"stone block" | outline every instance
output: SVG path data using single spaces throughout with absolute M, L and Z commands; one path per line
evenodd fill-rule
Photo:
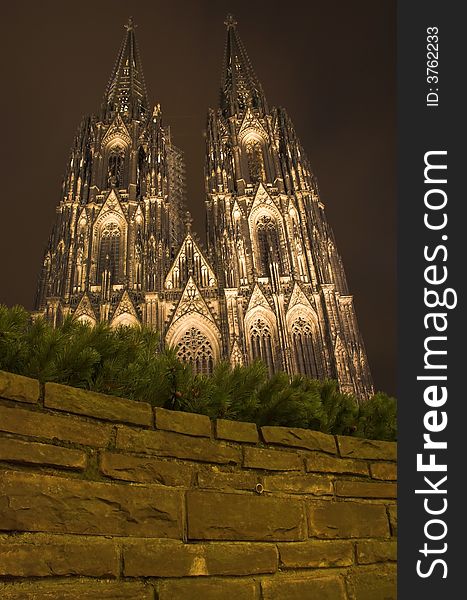
M 326 495 L 333 495 L 333 488 L 331 478 L 309 475 L 301 475 L 273 475 L 264 477 L 264 490 L 268 492 L 283 492 L 297 494 Z
M 159 587 L 159 593 L 158 600 L 259 600 L 259 586 L 254 580 L 248 579 L 244 580 L 234 579 L 216 579 L 212 578 L 206 579 L 201 579 L 169 580 L 162 581 Z
M 203 544 L 187 544 L 173 540 L 157 540 L 139 539 L 124 543 L 123 549 L 124 576 L 131 577 L 186 577 L 222 575 L 229 576 L 254 575 L 264 573 L 273 573 L 277 571 L 278 565 L 277 549 L 273 544 L 240 542 L 236 543 L 226 543 L 222 542 Z
M 178 434 L 173 432 L 142 430 L 138 431 L 125 427 L 118 427 L 116 442 L 116 448 L 132 452 L 145 453 L 161 456 L 165 456 L 204 462 L 210 462 L 222 464 L 240 464 L 242 459 L 241 449 L 229 446 L 220 442 Z
M 338 576 L 332 576 L 302 577 L 278 576 L 261 582 L 263 600 L 276 600 L 280 599 L 295 600 L 313 599 L 326 600 L 347 600 L 345 588 L 343 579 Z
M 80 389 L 54 383 L 45 383 L 45 407 L 76 414 L 90 416 L 95 418 L 117 422 L 122 422 L 149 427 L 153 426 L 153 415 L 152 408 L 148 403 L 134 401 Z
M 366 564 L 391 561 L 397 561 L 397 542 L 394 540 L 383 541 L 373 540 L 371 541 L 363 541 L 357 543 L 357 562 L 360 564 Z
M 119 553 L 115 544 L 112 540 L 89 537 L 43 534 L 39 533 L 0 537 L 0 575 L 10 577 L 86 576 L 91 577 L 118 577 L 120 569 Z
M 199 414 L 175 411 L 155 407 L 155 423 L 157 429 L 165 430 L 194 436 L 211 437 L 211 422 L 208 416 Z
M 93 482 L 25 472 L 6 471 L 1 473 L 0 482 L 0 528 L 4 530 L 71 533 L 81 534 L 127 536 L 182 538 L 182 524 L 181 513 L 182 501 L 181 492 L 154 486 Z
M 105 447 L 110 442 L 111 426 L 107 424 L 93 423 L 71 416 L 52 415 L 35 411 L 0 406 L 0 431 L 28 436 L 41 439 L 58 440 L 95 447 Z
M 250 443 L 257 443 L 259 440 L 258 430 L 256 424 L 252 423 L 234 421 L 223 419 L 216 419 L 216 438 L 237 442 Z
M 349 541 L 337 541 L 312 540 L 303 542 L 291 542 L 278 544 L 279 555 L 281 568 L 299 569 L 306 568 L 343 567 L 352 565 L 354 552 L 353 547 L 353 543 Z
M 152 483 L 168 486 L 190 486 L 193 472 L 193 468 L 191 465 L 149 457 L 141 457 L 110 452 L 102 452 L 100 459 L 100 469 L 103 474 L 109 477 L 116 479 L 133 482 Z
M 345 458 L 353 458 L 395 461 L 397 460 L 397 444 L 393 442 L 370 440 L 361 438 L 346 436 L 337 436 L 340 455 Z
M 247 468 L 284 471 L 298 471 L 303 469 L 303 460 L 297 453 L 263 448 L 246 447 L 242 450 L 244 451 L 243 466 Z
M 0 584 L 0 597 L 4 600 L 77 600 L 121 600 L 154 600 L 154 589 L 152 585 L 138 582 L 119 582 L 79 580 L 70 581 L 64 580 L 51 582 L 45 581 L 20 582 Z
M 375 479 L 391 481 L 397 481 L 397 464 L 389 462 L 377 462 L 370 464 L 370 469 L 371 477 Z
M 243 494 L 233 494 L 217 492 L 199 491 L 188 491 L 187 496 L 188 539 L 193 540 L 217 540 L 292 541 L 305 539 L 306 527 L 303 504 L 300 500 L 276 498 Z
M 348 459 L 344 459 L 319 452 L 313 452 L 306 455 L 306 472 L 312 472 L 346 474 L 368 476 L 368 467 L 366 462 L 362 461 Z
M 35 442 L 29 441 L 24 441 L 6 437 L 0 439 L 0 460 L 8 462 L 31 464 L 82 470 L 86 468 L 87 460 L 87 454 L 81 450 L 72 449 Z
M 389 537 L 389 529 L 385 506 L 381 504 L 324 501 L 309 503 L 309 536 L 324 538 Z
M 24 403 L 35 404 L 38 402 L 40 395 L 40 386 L 37 380 L 4 371 L 0 371 L 0 397 Z
M 395 565 L 379 565 L 377 568 L 373 567 L 368 568 L 360 567 L 352 571 L 347 578 L 347 585 L 349 592 L 349 600 L 397 600 L 397 575 Z
M 397 506 L 395 505 L 391 505 L 389 506 L 388 507 L 389 521 L 390 523 L 391 533 L 393 536 L 397 536 L 398 526 L 398 519 Z
M 263 426 L 261 431 L 264 441 L 269 444 L 275 444 L 301 448 L 309 450 L 315 450 L 329 453 L 336 454 L 336 444 L 333 436 L 320 432 L 307 429 L 294 428 L 271 426 Z
M 397 498 L 397 486 L 395 483 L 391 483 L 358 481 L 341 481 L 336 481 L 335 487 L 336 489 L 336 495 L 342 497 L 378 498 Z
M 199 470 L 197 477 L 198 487 L 205 489 L 217 489 L 225 491 L 236 490 L 242 490 L 255 491 L 256 485 L 263 482 L 261 477 L 253 471 L 221 472 L 215 467 Z

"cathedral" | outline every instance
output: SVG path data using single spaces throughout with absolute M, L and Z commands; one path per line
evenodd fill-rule
M 71 152 L 55 222 L 43 260 L 34 312 L 57 325 L 68 313 L 91 325 L 104 320 L 114 327 L 144 324 L 158 331 L 166 344 L 175 347 L 181 360 L 191 363 L 195 372 L 210 373 L 217 361 L 228 360 L 233 366 L 262 359 L 271 374 L 281 370 L 320 379 L 336 378 L 342 391 L 353 393 L 362 400 L 373 394 L 372 378 L 342 264 L 311 167 L 285 109 L 270 107 L 239 34 L 233 16 L 228 16 L 219 105 L 207 111 L 205 172 L 207 227 L 205 246 L 193 232 L 185 198 L 184 157 L 171 138 L 159 105 L 150 105 L 133 23 L 130 18 L 99 112 L 81 121 Z

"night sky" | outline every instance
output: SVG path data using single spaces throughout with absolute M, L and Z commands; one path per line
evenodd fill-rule
M 174 143 L 184 151 L 187 165 L 187 205 L 194 217 L 194 228 L 204 238 L 204 132 L 207 108 L 217 104 L 225 39 L 225 15 L 232 11 L 238 22 L 238 29 L 270 105 L 286 106 L 318 179 L 322 198 L 341 253 L 376 387 L 395 395 L 396 297 L 395 61 L 395 0 L 379 0 L 237 1 L 83 0 L 76 2 L 43 0 L 2 4 L 2 92 L 0 96 L 2 120 L 2 185 L 0 223 L 0 302 L 32 308 L 41 261 L 60 197 L 60 188 L 74 135 L 83 114 L 97 112 L 130 15 L 138 26 L 136 33 L 151 103 L 161 103 L 165 125 L 170 124 Z

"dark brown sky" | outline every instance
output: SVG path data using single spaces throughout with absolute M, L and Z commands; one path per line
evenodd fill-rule
M 60 198 L 60 185 L 75 131 L 83 114 L 97 111 L 124 32 L 123 26 L 130 14 L 134 16 L 147 86 L 152 102 L 160 102 L 166 123 L 171 125 L 174 141 L 186 154 L 189 204 L 199 234 L 204 233 L 203 178 L 204 148 L 203 132 L 207 109 L 217 102 L 225 35 L 224 16 L 232 11 L 239 22 L 239 31 L 271 105 L 286 106 L 311 161 L 344 264 L 377 389 L 395 394 L 396 278 L 395 233 L 396 215 L 395 162 L 395 0 L 307 0 L 238 0 L 230 3 L 223 0 L 138 0 L 23 1 L 3 5 L 1 68 L 2 160 L 0 228 L 0 302 L 32 306 L 42 255 L 53 223 L 55 207 Z

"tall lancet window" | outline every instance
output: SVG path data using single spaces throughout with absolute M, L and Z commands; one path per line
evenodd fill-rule
M 124 170 L 125 150 L 120 146 L 114 146 L 111 150 L 109 154 L 107 176 L 107 188 L 114 187 L 121 188 L 124 183 Z
M 312 326 L 300 316 L 293 324 L 291 331 L 294 355 L 296 367 L 298 372 L 312 378 L 319 378 L 314 349 Z
M 190 363 L 195 373 L 208 374 L 212 373 L 214 364 L 213 349 L 211 344 L 207 338 L 200 330 L 195 327 L 191 327 L 183 336 L 176 346 L 178 346 L 177 355 L 179 359 L 186 363 Z
M 263 150 L 261 142 L 256 139 L 251 139 L 246 142 L 245 146 L 247 157 L 249 178 L 251 183 L 257 183 L 266 179 Z
M 118 282 L 119 278 L 120 247 L 121 235 L 120 229 L 116 223 L 111 222 L 105 225 L 101 233 L 99 252 L 99 260 L 98 264 L 99 276 L 99 280 L 102 273 L 106 270 L 110 273 L 112 285 Z
M 280 274 L 282 271 L 282 265 L 279 238 L 275 220 L 269 216 L 262 216 L 257 222 L 256 228 L 259 254 L 258 268 L 262 276 L 269 277 L 271 273 L 270 264 L 277 264 Z
M 266 365 L 271 376 L 274 372 L 273 344 L 271 331 L 269 326 L 262 318 L 257 318 L 250 328 L 250 338 L 253 360 L 262 360 Z

